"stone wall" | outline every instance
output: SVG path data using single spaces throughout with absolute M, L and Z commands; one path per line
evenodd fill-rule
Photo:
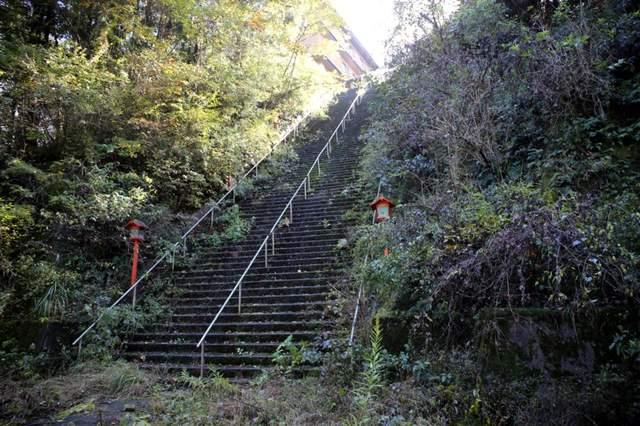
M 615 352 L 609 348 L 621 324 L 628 324 L 634 321 L 625 317 L 623 310 L 613 309 L 600 309 L 576 316 L 563 312 L 545 309 L 493 309 L 483 311 L 478 322 L 480 357 L 484 373 L 495 373 L 511 377 L 515 377 L 533 374 L 555 377 L 566 375 L 575 375 L 593 372 L 598 365 L 615 360 Z M 637 327 L 637 321 L 633 326 Z

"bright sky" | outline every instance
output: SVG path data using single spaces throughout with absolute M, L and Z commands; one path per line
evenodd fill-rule
M 385 52 L 384 43 L 390 35 L 395 25 L 395 17 L 393 11 L 393 0 L 331 0 L 331 2 L 350 28 L 367 49 L 379 66 L 384 66 Z
M 379 66 L 384 66 L 386 55 L 385 44 L 395 26 L 395 15 L 393 11 L 394 0 L 330 0 L 338 12 L 346 22 L 348 27 L 352 30 L 367 49 Z M 458 0 L 445 0 L 445 15 L 452 12 L 457 8 Z

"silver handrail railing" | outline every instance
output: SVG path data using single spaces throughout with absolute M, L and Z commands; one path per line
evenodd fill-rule
M 154 270 L 166 259 L 171 255 L 170 261 L 173 270 L 175 263 L 175 252 L 181 245 L 183 249 L 183 254 L 186 254 L 187 248 L 187 239 L 192 232 L 209 216 L 211 216 L 211 222 L 213 225 L 215 210 L 233 193 L 235 201 L 235 192 L 239 184 L 253 172 L 257 174 L 259 165 L 265 160 L 271 156 L 277 147 L 281 144 L 291 135 L 296 136 L 299 128 L 304 121 L 310 116 L 313 111 L 309 110 L 288 127 L 277 142 L 271 147 L 270 151 L 266 154 L 236 181 L 233 186 L 198 219 L 181 237 L 178 241 L 173 244 L 159 257 L 154 262 L 151 267 L 144 272 L 137 281 L 133 284 L 113 303 L 109 307 L 102 311 L 96 320 L 90 325 L 73 341 L 72 346 L 78 344 L 78 353 L 80 354 L 82 347 L 82 338 L 97 325 L 107 312 L 111 310 L 129 295 L 133 291 L 133 305 L 135 308 L 135 297 L 138 285 Z
M 351 329 L 348 345 L 350 347 L 352 346 L 355 335 L 355 330 L 359 312 L 360 311 L 360 307 L 362 296 L 364 289 L 364 283 L 361 283 L 359 287 L 358 293 L 357 295 L 356 304 L 353 317 Z M 366 266 L 368 259 L 368 253 L 365 257 L 363 264 Z
M 362 296 L 364 289 L 364 282 L 362 282 L 359 287 L 352 323 L 348 346 L 351 347 L 353 343 L 355 335 L 355 330 L 359 313 Z M 376 199 L 380 195 L 383 179 L 383 177 L 381 177 L 378 185 Z M 369 253 L 367 253 L 363 262 L 363 265 L 366 266 L 368 262 Z M 373 220 L 374 225 L 375 223 L 375 213 L 374 211 Z
M 237 291 L 238 293 L 238 313 L 241 314 L 242 292 L 242 282 L 260 254 L 264 249 L 264 257 L 265 267 L 268 266 L 268 243 L 271 238 L 271 247 L 272 255 L 275 255 L 275 232 L 280 222 L 288 211 L 290 223 L 293 223 L 293 202 L 303 188 L 305 200 L 308 195 L 308 190 L 311 190 L 311 176 L 315 166 L 320 174 L 320 162 L 322 155 L 326 153 L 327 157 L 330 158 L 331 152 L 331 142 L 335 139 L 336 144 L 340 143 L 338 133 L 341 129 L 344 134 L 346 121 L 350 118 L 351 113 L 355 113 L 356 105 L 360 104 L 363 94 L 363 90 L 359 90 L 354 99 L 336 128 L 329 138 L 327 142 L 320 151 L 308 171 L 305 177 L 296 189 L 258 248 L 250 262 L 211 322 L 196 345 L 196 348 L 200 348 L 200 376 L 202 377 L 204 373 L 204 361 L 205 341 L 209 333 L 227 305 Z

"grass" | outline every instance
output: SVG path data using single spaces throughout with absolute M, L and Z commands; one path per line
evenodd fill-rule
M 8 422 L 8 424 L 19 424 L 27 420 L 42 417 L 57 417 L 63 412 L 79 405 L 108 398 L 135 398 L 144 397 L 152 385 L 160 382 L 158 377 L 141 371 L 134 365 L 122 361 L 118 361 L 107 365 L 95 363 L 81 363 L 71 368 L 67 374 L 53 377 L 42 381 L 32 380 L 19 381 L 8 379 L 0 379 L 0 422 Z
M 344 417 L 349 409 L 349 402 L 343 398 L 347 393 L 327 388 L 328 384 L 316 377 L 293 380 L 278 374 L 262 376 L 250 385 L 239 387 L 232 384 L 219 375 L 215 374 L 204 380 L 183 373 L 170 378 L 139 369 L 133 364 L 122 361 L 107 364 L 83 363 L 71 368 L 66 374 L 40 381 L 31 380 L 15 381 L 4 379 L 0 381 L 0 424 L 23 424 L 36 419 L 61 420 L 71 415 L 97 413 L 102 402 L 114 400 L 126 401 L 135 400 L 144 402 L 144 408 L 139 407 L 133 412 L 121 413 L 121 420 L 126 423 L 177 424 L 246 424 L 250 423 L 267 424 L 336 424 Z
M 431 365 L 434 374 L 443 370 L 450 372 L 454 379 L 446 381 L 431 379 L 422 384 L 412 377 L 390 379 L 383 382 L 375 326 L 372 343 L 365 355 L 368 368 L 355 374 L 355 380 L 345 379 L 345 375 L 353 374 L 345 364 L 337 365 L 338 353 L 333 361 L 334 367 L 324 366 L 321 377 L 290 378 L 273 370 L 257 377 L 249 384 L 238 387 L 216 373 L 203 380 L 187 374 L 168 375 L 139 370 L 135 365 L 122 361 L 107 364 L 85 363 L 74 366 L 66 374 L 40 381 L 0 379 L 0 424 L 28 424 L 36 420 L 63 421 L 69 417 L 94 415 L 93 419 L 104 417 L 106 424 L 201 425 L 205 424 L 316 425 L 348 424 L 353 425 L 387 425 L 502 424 L 508 419 L 523 419 L 533 415 L 538 424 L 561 424 L 560 420 L 569 418 L 564 424 L 575 424 L 580 417 L 580 411 L 604 402 L 599 393 L 601 382 L 591 382 L 586 393 L 584 378 L 552 382 L 540 379 L 489 386 L 474 380 L 477 372 L 467 353 L 446 353 L 432 359 Z M 545 397 L 539 397 L 539 389 L 553 389 Z

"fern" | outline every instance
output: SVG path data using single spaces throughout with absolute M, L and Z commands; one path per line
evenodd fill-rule
M 235 386 L 225 377 L 219 371 L 212 367 L 210 367 L 210 377 L 209 384 L 211 389 L 215 391 L 220 392 L 224 394 L 229 394 L 235 392 Z
M 290 335 L 277 347 L 276 351 L 272 355 L 272 361 L 283 371 L 287 374 L 290 374 L 293 370 L 304 362 L 308 344 L 305 342 L 301 342 L 298 346 L 294 343 L 292 334 Z
M 365 356 L 365 368 L 356 384 L 354 391 L 354 401 L 356 406 L 361 413 L 361 418 L 365 421 L 370 418 L 373 413 L 373 405 L 378 392 L 383 387 L 384 381 L 383 347 L 382 344 L 382 332 L 379 318 L 376 316 L 370 338 L 370 343 L 371 347 Z

